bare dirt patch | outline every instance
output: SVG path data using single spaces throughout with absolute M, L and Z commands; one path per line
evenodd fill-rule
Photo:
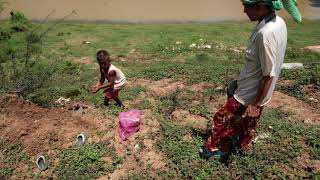
M 0 139 L 8 141 L 15 144 L 19 144 L 30 157 L 30 162 L 33 162 L 36 155 L 43 154 L 47 156 L 49 160 L 49 170 L 40 173 L 45 176 L 52 176 L 53 167 L 58 164 L 61 151 L 75 144 L 75 138 L 78 133 L 85 132 L 88 136 L 88 140 L 98 142 L 99 140 L 94 138 L 94 134 L 100 131 L 105 131 L 106 124 L 115 120 L 108 119 L 98 110 L 93 107 L 84 105 L 86 108 L 81 109 L 81 112 L 65 107 L 50 109 L 42 108 L 32 103 L 26 101 L 14 95 L 3 97 L 0 100 L 0 107 L 1 111 L 0 116 Z M 34 167 L 24 168 L 25 165 L 19 166 L 14 171 L 13 176 L 14 178 L 17 174 L 27 176 L 23 179 L 31 179 L 33 173 L 38 175 L 39 171 L 33 163 Z
M 126 176 L 130 174 L 136 173 L 147 168 L 150 168 L 154 170 L 157 170 L 165 167 L 165 157 L 162 153 L 157 151 L 156 146 L 155 136 L 159 133 L 160 129 L 160 125 L 158 120 L 153 116 L 152 111 L 148 110 L 143 110 L 141 119 L 142 119 L 140 130 L 136 133 L 131 136 L 128 140 L 124 141 L 121 140 L 118 134 L 118 131 L 109 131 L 106 137 L 114 139 L 113 140 L 112 144 L 115 148 L 117 154 L 123 157 L 123 163 L 118 165 L 116 169 L 113 173 L 107 175 L 99 178 L 100 179 L 119 179 Z
M 193 91 L 202 93 L 205 88 L 205 87 L 209 87 L 211 85 L 209 83 L 205 82 L 201 82 L 197 84 L 193 84 L 191 87 L 191 88 Z
M 214 113 L 223 106 L 227 99 L 227 96 L 226 95 L 222 95 L 220 96 L 215 96 L 214 98 L 210 99 L 208 103 L 210 108 L 212 108 L 213 112 Z
M 127 54 L 128 55 L 122 55 L 112 56 L 111 58 L 112 60 L 125 62 L 128 61 L 143 61 L 147 59 L 147 56 L 141 53 L 135 49 L 131 49 Z
M 315 170 L 319 172 L 320 170 L 320 160 L 311 160 L 312 165 Z
M 280 80 L 278 83 L 278 85 L 283 86 L 290 86 L 294 84 L 294 80 Z
M 157 118 L 153 115 L 151 110 L 142 110 L 142 122 L 140 130 L 129 138 L 127 141 L 122 141 L 118 133 L 118 120 L 113 118 L 111 119 L 106 118 L 100 111 L 90 106 L 85 107 L 82 113 L 75 113 L 67 108 L 45 109 L 14 96 L 4 102 L 0 103 L 2 111 L 0 115 L 0 129 L 1 133 L 0 138 L 11 142 L 20 144 L 23 148 L 32 158 L 39 153 L 45 153 L 50 157 L 51 163 L 50 167 L 54 167 L 59 161 L 58 153 L 74 144 L 75 136 L 80 132 L 84 132 L 89 135 L 88 142 L 96 142 L 108 140 L 115 149 L 116 153 L 124 158 L 122 162 L 113 173 L 100 178 L 102 179 L 119 179 L 124 176 L 144 169 L 150 168 L 157 170 L 165 167 L 165 156 L 156 149 L 156 142 L 155 138 L 160 130 L 160 124 Z M 110 157 L 104 157 L 103 160 L 107 162 L 111 161 Z M 48 170 L 42 175 L 51 174 L 52 170 Z M 35 166 L 32 171 L 37 173 Z M 24 170 L 20 168 L 14 171 Z
M 86 56 L 82 57 L 73 57 L 72 56 L 71 61 L 84 64 L 98 64 L 94 62 L 96 61 L 95 60 L 94 57 Z
M 188 111 L 179 109 L 177 110 L 175 110 L 171 115 L 172 117 L 170 118 L 174 121 L 179 123 L 180 124 L 190 126 L 198 129 L 199 128 L 204 130 L 208 127 L 207 126 L 209 120 L 201 116 L 194 115 L 189 113 Z
M 175 81 L 171 79 L 167 78 L 165 78 L 158 81 L 154 81 L 145 79 L 132 79 L 128 80 L 128 85 L 133 85 L 130 83 L 134 82 L 135 85 L 138 85 L 149 88 L 151 90 L 158 96 L 163 96 L 167 94 L 171 93 L 178 89 L 181 89 L 185 87 L 185 85 L 183 82 L 179 81 Z
M 145 57 L 145 55 L 144 55 L 135 49 L 132 49 L 128 52 L 127 57 L 129 60 L 131 59 L 132 60 L 143 60 Z
M 312 106 L 318 109 L 320 108 L 320 86 L 319 86 L 312 84 L 308 84 L 303 87 L 304 91 L 309 96 L 308 100 Z
M 309 123 L 315 123 L 319 124 L 320 122 L 320 111 L 304 102 L 293 97 L 287 95 L 280 92 L 275 91 L 272 98 L 271 103 L 267 104 L 267 107 L 278 109 L 278 108 L 284 111 L 294 113 L 294 117 L 298 119 L 304 120 L 304 122 Z
M 320 52 L 320 45 L 312 45 L 314 46 L 310 46 L 304 47 L 305 50 L 310 51 L 316 52 Z
M 314 160 L 310 159 L 310 158 L 309 154 L 305 152 L 301 155 L 299 157 L 295 158 L 295 162 L 297 166 L 302 167 L 305 169 L 309 169 L 317 171 L 320 171 L 320 160 Z
M 185 141 L 190 142 L 192 141 L 192 133 L 188 133 L 184 136 L 183 137 L 182 139 Z
M 126 107 L 126 108 L 130 109 L 139 107 L 139 104 L 144 101 L 147 101 L 152 104 L 151 106 L 156 103 L 156 97 L 155 97 L 153 92 L 140 92 L 138 96 L 140 98 L 137 98 L 133 100 L 128 100 L 124 102 L 124 103 Z M 152 107 L 148 107 L 151 109 L 152 109 Z
M 28 154 L 35 155 L 39 153 L 48 152 L 55 150 L 59 150 L 66 146 L 79 132 L 93 132 L 97 130 L 101 130 L 104 126 L 105 117 L 93 108 L 88 106 L 88 108 L 84 111 L 82 116 L 75 116 L 71 111 L 66 108 L 49 109 L 41 108 L 34 104 L 25 102 L 25 101 L 17 97 L 12 97 L 3 107 L 3 113 L 0 114 L 0 123 L 1 139 L 5 139 L 14 142 L 19 142 L 25 149 Z

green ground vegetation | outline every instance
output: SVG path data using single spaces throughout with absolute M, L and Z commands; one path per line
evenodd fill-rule
M 35 32 L 14 32 L 15 26 L 12 21 L 7 23 L 2 21 L 1 32 L 1 48 L 1 68 L 8 70 L 3 74 L 8 74 L 4 79 L 14 80 L 15 84 L 3 81 L 2 91 L 23 92 L 23 96 L 48 108 L 58 96 L 67 96 L 92 102 L 98 103 L 98 99 L 90 95 L 86 89 L 98 75 L 93 56 L 98 49 L 108 49 L 115 59 L 113 63 L 125 70 L 127 78 L 143 78 L 157 80 L 164 78 L 185 79 L 191 84 L 206 81 L 212 83 L 224 85 L 238 74 L 243 62 L 243 52 L 247 39 L 254 24 L 243 22 L 230 22 L 215 24 L 177 24 L 149 25 L 103 24 L 68 22 L 62 22 L 51 28 L 54 23 L 47 23 L 38 28 L 39 24 L 34 24 L 32 29 L 41 29 Z M 296 24 L 289 21 L 288 26 L 289 33 L 288 48 L 285 62 L 301 62 L 312 67 L 299 72 L 284 72 L 282 78 L 298 81 L 289 87 L 281 87 L 281 90 L 298 97 L 305 93 L 297 87 L 313 82 L 319 91 L 319 53 L 302 50 L 304 46 L 316 44 L 319 38 L 319 21 L 306 21 L 301 24 Z M 28 58 L 32 67 L 28 70 L 18 70 Z M 120 61 L 121 57 L 126 57 L 131 51 L 138 52 L 125 61 Z M 87 64 L 77 63 L 85 56 L 93 63 Z M 211 45 L 211 49 L 199 48 L 191 48 L 192 43 L 198 46 Z M 17 74 L 27 74 L 23 71 L 32 71 L 31 75 L 27 73 L 28 77 L 16 75 L 20 78 L 11 78 Z M 31 25 L 18 14 L 18 18 L 12 19 L 23 19 L 17 24 L 26 24 Z M 26 86 L 30 86 L 30 81 L 35 82 L 36 78 L 38 83 L 31 85 L 30 90 L 25 91 Z M 302 75 L 302 79 L 294 79 L 296 75 Z M 26 48 L 29 48 L 29 52 L 25 54 Z M 43 34 L 49 27 L 50 31 Z M 17 70 L 16 74 L 12 73 Z
M 3 178 L 9 175 L 11 175 L 14 169 L 18 168 L 18 166 L 22 164 L 26 164 L 30 163 L 29 160 L 28 156 L 27 154 L 23 152 L 23 150 L 20 145 L 10 143 L 10 142 L 2 140 L 0 140 L 0 178 Z
M 93 144 L 87 144 L 81 147 L 72 147 L 64 151 L 61 158 L 59 163 L 54 170 L 57 172 L 57 178 L 62 179 L 92 179 L 100 176 L 107 173 L 113 172 L 117 164 L 121 163 L 121 157 L 117 156 L 115 152 L 112 147 L 107 146 L 106 144 L 100 143 Z M 100 159 L 103 157 L 109 157 L 112 161 L 108 163 Z
M 155 81 L 167 78 L 187 83 L 186 87 L 162 96 L 157 96 L 153 102 L 139 97 L 141 93 L 152 93 L 149 88 L 134 84 L 124 89 L 120 94 L 123 101 L 139 100 L 137 106 L 142 109 L 150 109 L 154 115 L 161 119 L 161 134 L 157 134 L 157 150 L 165 154 L 167 160 L 165 169 L 151 175 L 147 169 L 129 175 L 124 178 L 135 179 L 156 178 L 165 179 L 169 178 L 180 179 L 248 179 L 277 178 L 283 179 L 295 177 L 319 179 L 319 173 L 310 167 L 305 167 L 296 159 L 306 152 L 312 160 L 320 160 L 320 152 L 319 125 L 306 125 L 300 119 L 293 122 L 288 113 L 278 110 L 270 109 L 263 113 L 257 135 L 268 133 L 268 138 L 263 139 L 254 145 L 254 147 L 242 153 L 232 155 L 227 164 L 211 159 L 207 161 L 199 158 L 198 151 L 205 137 L 205 133 L 190 125 L 184 125 L 171 121 L 171 113 L 176 109 L 185 109 L 191 114 L 201 116 L 210 120 L 212 115 L 212 108 L 204 103 L 224 93 L 225 85 L 238 74 L 243 64 L 244 48 L 254 23 L 246 22 L 228 22 L 212 24 L 106 24 L 71 22 L 63 22 L 56 24 L 52 22 L 42 24 L 29 22 L 18 12 L 16 17 L 6 22 L 1 22 L 0 31 L 0 73 L 1 78 L 0 87 L 1 93 L 15 93 L 44 107 L 54 107 L 54 101 L 60 97 L 70 98 L 75 101 L 83 101 L 102 108 L 107 115 L 116 116 L 122 109 L 115 106 L 104 108 L 101 92 L 94 96 L 88 91 L 88 87 L 98 80 L 99 73 L 93 56 L 97 50 L 106 49 L 111 53 L 114 64 L 124 71 L 128 79 L 146 79 Z M 290 85 L 283 85 L 276 87 L 283 92 L 309 102 L 310 97 L 320 100 L 314 93 L 308 94 L 303 87 L 311 84 L 315 91 L 319 91 L 320 81 L 319 53 L 302 50 L 305 46 L 319 44 L 320 34 L 320 21 L 304 20 L 301 25 L 288 20 L 289 39 L 285 62 L 303 62 L 307 67 L 301 70 L 283 71 L 281 79 L 293 81 Z M 81 148 L 70 147 L 61 153 L 60 163 L 55 167 L 54 174 L 63 179 L 69 179 L 80 173 L 84 179 L 91 179 L 112 172 L 122 160 L 109 145 L 99 144 L 89 144 Z M 0 177 L 9 177 L 19 163 L 29 163 L 23 150 L 18 146 L 0 140 Z M 199 97 L 189 86 L 205 81 L 212 86 L 205 89 Z M 113 161 L 109 164 L 100 160 L 105 156 L 109 156 Z M 191 134 L 191 140 L 187 141 L 181 138 L 187 134 Z M 196 100 L 197 105 L 189 103 Z M 216 90 L 220 85 L 223 90 Z M 212 48 L 204 48 L 208 44 Z

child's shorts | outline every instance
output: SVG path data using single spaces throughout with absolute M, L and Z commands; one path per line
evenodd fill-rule
M 103 92 L 106 98 L 109 98 L 107 99 L 112 100 L 114 96 L 115 97 L 119 97 L 118 96 L 120 89 L 115 89 L 109 90 L 111 89 L 105 89 L 107 90 L 103 90 L 105 91 Z

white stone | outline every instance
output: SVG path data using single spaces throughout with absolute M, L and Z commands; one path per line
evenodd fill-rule
M 189 46 L 191 48 L 197 47 L 195 46 L 198 46 L 194 43 Z
M 61 97 L 55 101 L 55 103 L 63 106 L 64 105 L 70 101 L 70 98 L 67 98 Z
M 296 69 L 303 68 L 303 64 L 301 63 L 283 63 L 281 68 L 284 69 Z
M 255 137 L 253 142 L 256 143 L 260 141 L 258 140 L 266 139 L 270 137 L 270 134 L 268 133 L 264 133 L 260 135 L 259 135 L 256 137 Z

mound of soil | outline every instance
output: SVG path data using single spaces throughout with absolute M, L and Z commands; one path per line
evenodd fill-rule
M 85 132 L 88 136 L 88 142 L 92 142 L 109 141 L 118 155 L 123 157 L 123 163 L 118 165 L 117 169 L 112 173 L 100 178 L 119 179 L 129 173 L 133 173 L 140 169 L 150 168 L 155 169 L 160 169 L 165 167 L 165 156 L 156 149 L 156 134 L 159 134 L 160 128 L 159 121 L 155 118 L 150 110 L 142 110 L 142 122 L 140 130 L 126 141 L 122 141 L 118 133 L 118 121 L 116 117 L 110 118 L 106 117 L 101 111 L 91 106 L 83 105 L 80 111 L 75 111 L 75 108 L 69 108 L 65 107 L 49 109 L 42 108 L 32 103 L 26 101 L 16 96 L 9 96 L 0 99 L 0 139 L 21 145 L 24 151 L 33 158 L 40 153 L 44 153 L 50 157 L 52 164 L 48 172 L 42 172 L 48 175 L 59 161 L 59 153 L 74 144 L 76 135 L 81 132 Z M 19 168 L 15 170 L 23 174 L 30 171 L 29 168 Z M 103 158 L 106 162 L 110 161 L 110 157 Z M 32 172 L 38 172 L 34 166 Z
M 182 89 L 186 87 L 185 86 L 183 82 L 175 81 L 171 79 L 167 78 L 162 79 L 157 81 L 155 81 L 144 79 L 131 79 L 128 81 L 128 85 L 131 86 L 133 85 L 129 82 L 134 82 L 135 85 L 138 85 L 149 88 L 152 91 L 158 96 L 164 96 L 168 94 L 173 92 L 178 89 Z
M 320 123 L 320 111 L 304 102 L 293 97 L 287 95 L 280 92 L 275 91 L 274 93 L 271 102 L 266 106 L 268 107 L 276 109 L 280 109 L 286 112 L 291 112 L 293 113 L 295 118 L 301 120 L 302 120 L 306 123 Z
M 98 130 L 103 130 L 104 125 L 106 120 L 100 112 L 89 106 L 80 115 L 67 108 L 46 109 L 25 101 L 15 96 L 10 96 L 6 102 L 2 101 L 2 113 L 0 115 L 0 132 L 1 130 L 0 138 L 13 142 L 21 144 L 22 146 L 28 154 L 33 155 L 44 152 L 48 152 L 54 150 L 59 150 L 65 148 L 69 142 L 72 142 L 76 135 L 81 132 L 93 133 Z

